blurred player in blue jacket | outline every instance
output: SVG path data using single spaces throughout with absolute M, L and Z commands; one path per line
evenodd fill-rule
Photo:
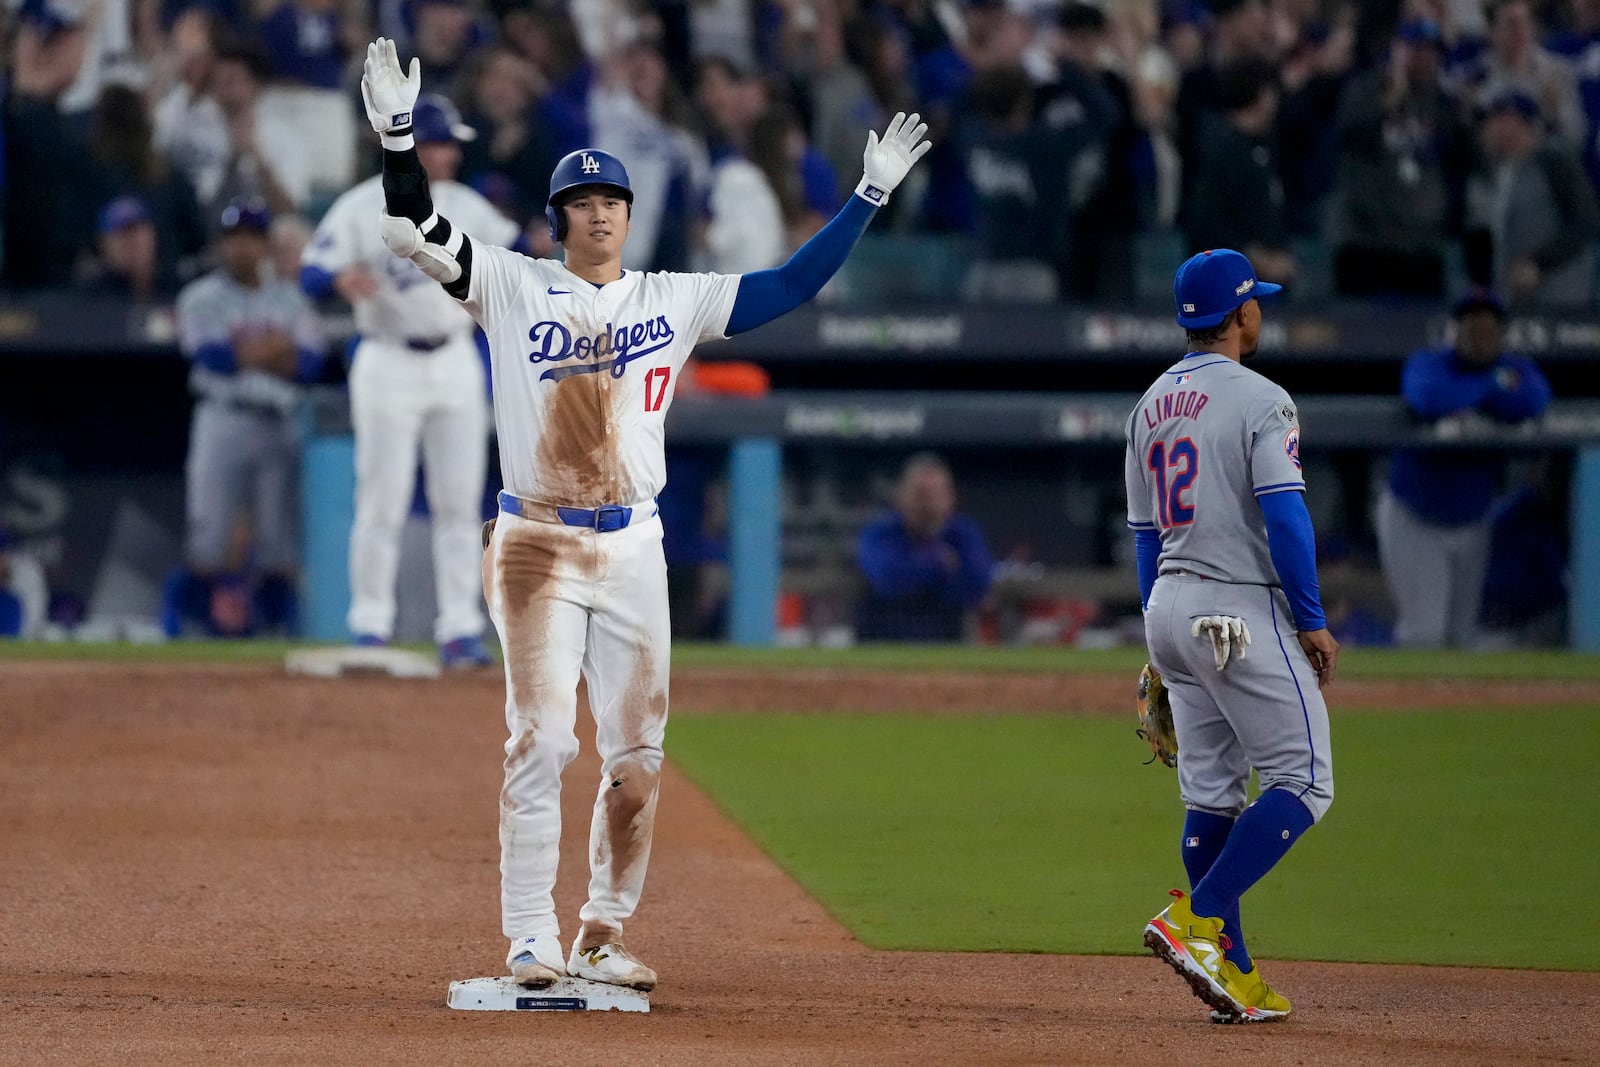
M 868 524 L 859 537 L 857 561 L 869 587 L 857 610 L 857 638 L 864 641 L 954 641 L 962 638 L 966 612 L 977 607 L 989 589 L 994 562 L 976 521 L 955 513 L 955 491 L 951 472 L 943 460 L 930 453 L 918 453 L 906 462 L 898 485 L 894 510 Z
M 1382 567 L 1397 610 L 1396 639 L 1399 645 L 1415 647 L 1466 646 L 1474 641 L 1490 540 L 1490 518 L 1504 473 L 1505 459 L 1501 452 L 1477 449 L 1441 449 L 1406 447 L 1393 454 L 1386 488 L 1378 504 L 1377 531 Z M 1542 415 L 1552 396 L 1547 380 L 1532 359 L 1502 351 L 1506 311 L 1494 295 L 1476 290 L 1455 306 L 1456 338 L 1454 348 L 1420 351 L 1408 359 L 1403 372 L 1402 395 L 1413 417 L 1429 422 L 1468 415 L 1516 424 Z

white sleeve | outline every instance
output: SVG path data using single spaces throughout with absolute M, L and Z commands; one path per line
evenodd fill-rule
M 501 247 L 473 240 L 472 257 L 467 294 L 462 304 L 485 331 L 490 331 L 514 306 L 520 290 L 531 270 L 524 262 L 526 257 Z
M 312 238 L 302 253 L 302 265 L 313 267 L 335 274 L 355 264 L 359 260 L 353 223 L 353 201 L 347 197 L 340 197 L 330 207 L 318 225 Z M 377 226 L 378 220 L 375 215 L 369 222 L 373 227 Z

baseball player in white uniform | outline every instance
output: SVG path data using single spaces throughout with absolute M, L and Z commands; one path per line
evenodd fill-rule
M 411 504 L 420 445 L 431 524 L 437 610 L 435 635 L 445 667 L 471 667 L 492 662 L 482 644 L 480 511 L 487 466 L 488 404 L 482 363 L 475 343 L 473 318 L 412 263 L 389 254 L 373 222 L 385 204 L 381 175 L 375 175 L 341 195 L 329 208 L 302 257 L 301 285 L 315 297 L 337 292 L 353 305 L 360 338 L 353 348 L 349 387 L 356 451 L 356 510 L 351 535 L 349 628 L 357 644 L 378 645 L 391 639 L 396 612 L 396 577 L 402 528 Z M 474 190 L 453 180 L 461 158 L 459 142 L 475 136 L 446 97 L 427 95 L 418 100 L 413 112 L 413 136 L 438 206 L 462 229 L 491 244 L 512 244 L 520 229 Z
M 563 975 L 649 990 L 657 976 L 622 946 L 623 926 L 640 899 L 652 837 L 667 710 L 670 637 L 666 575 L 655 498 L 664 483 L 663 423 L 684 363 L 695 344 L 752 329 L 811 299 L 839 268 L 883 201 L 929 148 L 918 116 L 897 115 L 882 139 L 868 134 L 862 182 L 840 213 L 779 268 L 742 275 L 639 273 L 621 267 L 633 193 L 622 161 L 593 148 L 570 153 L 553 170 L 547 213 L 553 240 L 564 245 L 565 263 L 534 259 L 469 237 L 438 210 L 413 146 L 411 112 L 421 83 L 418 63 L 403 70 L 392 43 L 380 37 L 368 50 L 362 85 L 368 116 L 384 145 L 385 212 L 372 220 L 392 252 L 413 261 L 465 307 L 488 333 L 505 492 L 482 564 L 486 595 L 504 649 L 508 732 L 500 806 L 502 921 L 512 978 L 531 989 L 547 986 Z M 552 896 L 559 852 L 561 771 L 575 756 L 576 687 L 580 672 L 586 681 L 603 771 L 590 830 L 590 884 L 577 936 L 564 958 Z

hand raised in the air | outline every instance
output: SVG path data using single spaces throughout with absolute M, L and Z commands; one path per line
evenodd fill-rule
M 863 178 L 856 191 L 866 199 L 880 205 L 905 177 L 913 165 L 932 147 L 930 141 L 923 139 L 928 127 L 915 112 L 908 116 L 904 112 L 895 114 L 880 141 L 876 131 L 870 131 L 864 154 Z
M 361 86 L 366 112 L 373 129 L 385 138 L 398 138 L 411 134 L 412 110 L 420 91 L 420 61 L 413 57 L 408 71 L 402 68 L 393 41 L 379 36 L 368 48 L 361 80 Z

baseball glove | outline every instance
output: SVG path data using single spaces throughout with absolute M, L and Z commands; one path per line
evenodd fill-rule
M 1137 735 L 1147 742 L 1152 752 L 1152 757 L 1146 764 L 1159 760 L 1170 768 L 1177 765 L 1178 747 L 1168 691 L 1160 675 L 1152 665 L 1147 663 L 1142 670 L 1138 681 L 1136 706 L 1141 726 L 1136 731 Z

